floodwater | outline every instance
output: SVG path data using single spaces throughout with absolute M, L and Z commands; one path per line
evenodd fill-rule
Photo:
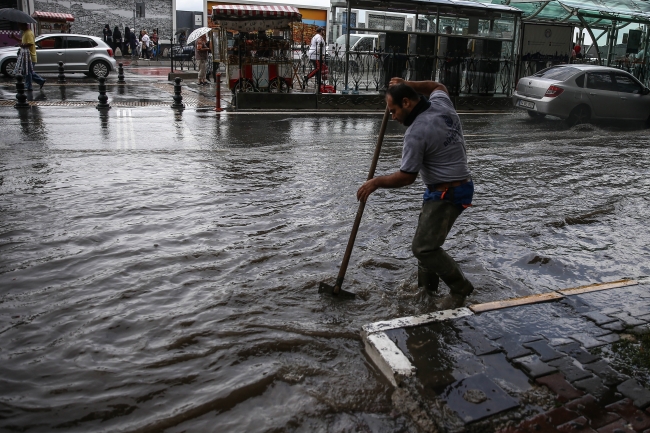
M 164 108 L 113 109 L 104 117 L 93 109 L 36 107 L 26 116 L 9 107 L 0 111 L 0 431 L 271 432 L 416 431 L 413 423 L 392 407 L 392 388 L 365 355 L 359 333 L 365 323 L 430 311 L 417 297 L 416 262 L 409 250 L 423 190 L 420 180 L 408 188 L 378 191 L 369 199 L 344 286 L 359 295 L 355 301 L 336 301 L 317 294 L 319 281 L 334 281 L 357 208 L 354 192 L 366 177 L 382 115 L 343 115 L 231 114 L 216 118 L 213 112 L 186 111 L 181 117 Z M 650 274 L 648 231 L 650 178 L 647 131 L 636 125 L 581 126 L 569 129 L 557 120 L 530 121 L 523 113 L 492 115 L 462 115 L 470 163 L 476 185 L 475 206 L 461 215 L 445 245 L 477 287 L 469 302 L 482 302 L 627 277 L 644 278 Z M 403 126 L 390 122 L 377 174 L 391 173 L 399 164 Z

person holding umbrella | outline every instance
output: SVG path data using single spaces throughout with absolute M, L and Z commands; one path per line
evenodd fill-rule
M 207 85 L 206 76 L 206 71 L 208 56 L 209 51 L 210 53 L 210 47 L 207 40 L 207 35 L 212 29 L 208 27 L 202 27 L 194 30 L 188 37 L 186 43 L 189 44 L 197 40 L 195 47 L 195 60 L 199 63 L 198 84 L 200 85 Z
M 32 87 L 32 80 L 39 84 L 41 89 L 45 83 L 47 81 L 34 72 L 33 65 L 37 63 L 37 57 L 34 34 L 27 23 L 20 23 L 19 26 L 22 32 L 22 37 L 20 45 L 21 49 L 25 51 L 24 56 L 28 58 L 28 62 L 24 63 L 21 72 L 24 72 L 25 78 L 25 89 L 29 91 L 33 90 Z M 17 62 L 17 68 L 21 63 L 22 62 Z M 29 51 L 29 55 L 25 54 Z
M 198 84 L 203 85 L 207 85 L 206 76 L 206 66 L 208 57 L 208 53 L 210 50 L 207 40 L 206 34 L 202 34 L 198 39 L 196 43 L 195 52 L 195 59 L 199 62 Z

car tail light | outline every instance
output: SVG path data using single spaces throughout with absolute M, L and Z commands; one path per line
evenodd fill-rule
M 563 93 L 564 89 L 554 85 L 551 85 L 547 90 L 545 93 L 545 97 L 552 97 L 550 98 L 556 97 Z
M 109 56 L 112 57 L 113 57 L 113 50 L 109 48 L 107 50 Z

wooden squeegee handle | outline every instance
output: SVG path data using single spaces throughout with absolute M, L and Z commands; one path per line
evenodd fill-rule
M 358 230 L 365 207 L 365 202 L 360 201 L 359 206 L 351 233 L 342 263 L 339 272 L 334 289 L 335 294 L 339 292 L 346 273 Z M 369 171 L 367 180 L 373 179 L 378 161 L 389 117 L 389 110 L 387 105 L 385 111 L 380 130 L 372 161 Z

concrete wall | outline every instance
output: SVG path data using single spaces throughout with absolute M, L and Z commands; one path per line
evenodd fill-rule
M 135 28 L 138 32 L 142 29 L 147 29 L 151 35 L 152 29 L 157 28 L 161 39 L 170 39 L 173 33 L 175 1 L 171 0 L 137 0 L 145 3 L 145 18 L 136 18 L 134 27 L 134 18 L 135 0 L 87 0 L 81 1 L 59 0 L 50 0 L 46 1 L 34 0 L 34 10 L 39 11 L 66 13 L 72 14 L 75 18 L 71 31 L 73 33 L 91 35 L 101 37 L 105 24 L 110 24 L 111 30 L 117 25 L 123 33 L 124 27 Z

